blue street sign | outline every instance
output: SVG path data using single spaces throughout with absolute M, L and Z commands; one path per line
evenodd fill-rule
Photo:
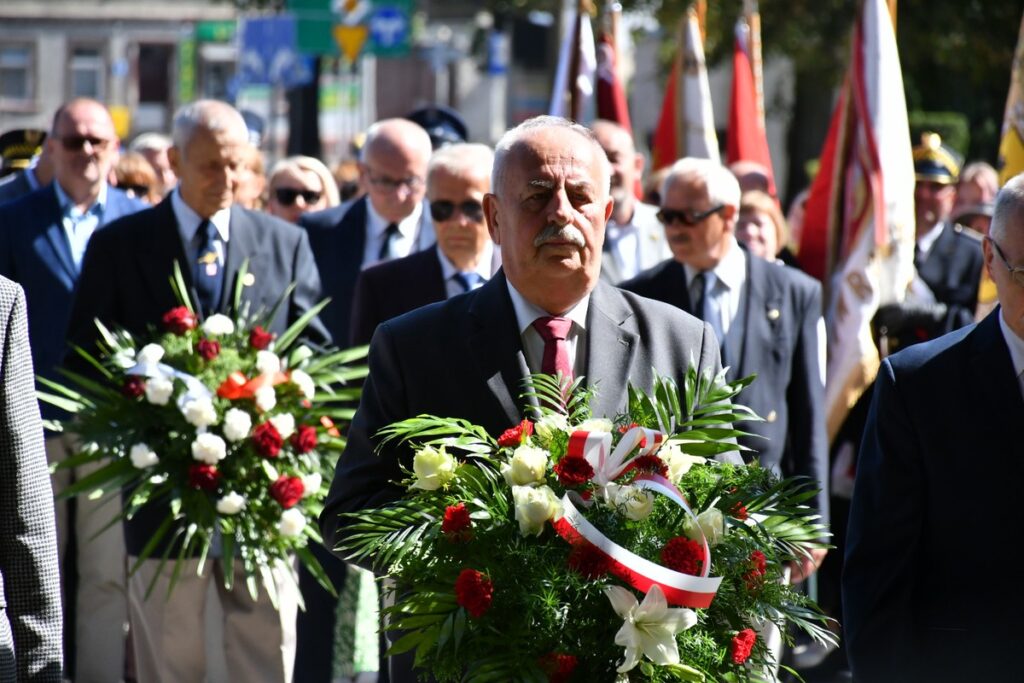
M 376 4 L 369 21 L 369 26 L 373 52 L 379 56 L 400 56 L 408 53 L 410 38 L 410 8 L 407 3 L 396 2 Z
M 294 17 L 287 15 L 276 16 L 244 19 L 242 23 L 238 69 L 238 79 L 244 85 L 267 84 L 291 88 L 307 84 L 313 79 L 311 59 L 299 53 L 296 47 L 296 23 Z

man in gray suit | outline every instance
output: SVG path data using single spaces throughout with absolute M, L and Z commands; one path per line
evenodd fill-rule
M 0 683 L 13 683 L 17 681 L 60 682 L 62 675 L 62 624 L 56 538 L 51 486 L 47 469 L 42 427 L 38 404 L 35 399 L 33 369 L 29 347 L 25 296 L 18 285 L 0 275 L 0 426 L 0 530 L 0 598 L 7 604 L 0 612 Z
M 676 308 L 626 293 L 599 281 L 605 225 L 612 211 L 607 158 L 590 130 L 558 117 L 537 117 L 506 133 L 497 145 L 490 193 L 483 200 L 491 238 L 502 249 L 503 269 L 479 289 L 384 322 L 377 329 L 370 346 L 370 373 L 321 520 L 326 545 L 334 548 L 344 525 L 338 514 L 384 505 L 402 496 L 400 464 L 411 468 L 412 452 L 408 447 L 390 445 L 375 453 L 377 431 L 391 423 L 423 413 L 464 418 L 497 435 L 523 418 L 531 406 L 519 397 L 525 375 L 550 369 L 545 357 L 553 358 L 598 391 L 592 403 L 594 415 L 611 417 L 625 410 L 628 383 L 650 390 L 654 370 L 682 382 L 691 357 L 702 371 L 716 372 L 720 367 L 718 344 L 710 327 Z M 391 683 L 416 680 L 392 661 Z M 567 328 L 561 342 L 549 334 L 552 327 Z

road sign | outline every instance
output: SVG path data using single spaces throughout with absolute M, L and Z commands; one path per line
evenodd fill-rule
M 269 17 L 260 17 L 243 20 L 241 32 L 241 48 L 239 60 L 239 78 L 242 84 L 262 84 L 281 85 L 288 89 L 309 83 L 312 78 L 312 69 L 308 59 L 299 53 L 296 44 L 296 20 L 288 14 Z
M 410 50 L 411 17 L 411 5 L 410 1 L 392 0 L 383 2 L 376 2 L 369 20 L 369 28 L 373 51 L 377 56 L 390 57 L 405 56 Z
M 350 62 L 354 62 L 361 52 L 369 34 L 368 28 L 363 25 L 348 25 L 340 24 L 333 27 L 333 34 L 335 39 L 342 52 Z

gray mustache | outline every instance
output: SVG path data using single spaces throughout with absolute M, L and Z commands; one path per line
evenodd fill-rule
M 569 242 L 580 248 L 584 248 L 587 245 L 583 234 L 574 226 L 570 224 L 559 226 L 552 224 L 548 224 L 534 240 L 533 245 L 536 248 L 541 246 L 550 242 Z

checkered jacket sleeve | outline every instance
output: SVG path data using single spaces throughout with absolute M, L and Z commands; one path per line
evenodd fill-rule
M 60 682 L 62 625 L 56 539 L 52 490 L 46 462 L 42 425 L 35 390 L 28 336 L 25 296 L 20 286 L 0 276 L 0 584 L 5 605 L 0 614 L 0 681 L 12 680 L 11 664 L 15 667 L 17 681 Z

